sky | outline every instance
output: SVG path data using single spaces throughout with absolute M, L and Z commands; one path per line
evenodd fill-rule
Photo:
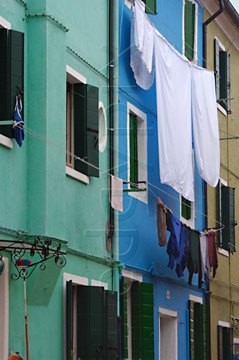
M 239 0 L 230 0 L 230 1 L 234 7 L 237 11 L 239 14 Z

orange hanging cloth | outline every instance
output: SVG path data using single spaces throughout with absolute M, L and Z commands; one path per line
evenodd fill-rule
M 157 205 L 157 220 L 158 236 L 159 246 L 164 246 L 167 244 L 166 227 L 166 219 L 167 207 L 165 206 L 160 198 L 158 198 Z

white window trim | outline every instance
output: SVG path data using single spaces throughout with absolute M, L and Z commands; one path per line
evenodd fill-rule
M 130 196 L 143 202 L 148 205 L 148 177 L 147 150 L 147 115 L 129 102 L 127 102 L 127 152 L 128 172 L 128 181 L 130 181 L 130 114 L 131 112 L 135 114 L 144 124 L 143 129 L 142 127 L 139 131 L 139 127 L 138 125 L 138 130 L 142 135 L 146 133 L 144 147 L 143 151 L 146 161 L 144 165 L 143 178 L 138 180 L 141 181 L 143 180 L 146 181 L 146 186 L 145 184 L 141 184 L 138 186 L 146 187 L 146 191 L 140 192 L 130 192 L 128 193 Z M 130 184 L 129 183 L 128 188 L 130 188 Z M 140 163 L 140 161 L 137 162 Z
M 132 271 L 124 269 L 122 271 L 122 276 L 129 279 L 140 282 L 144 281 L 143 280 L 143 275 L 139 273 Z
M 195 6 L 195 20 L 194 39 L 194 58 L 192 62 L 192 63 L 197 64 L 198 62 L 198 40 L 197 42 L 198 34 L 198 5 L 196 1 L 194 0 L 190 0 Z M 182 30 L 183 48 L 183 55 L 185 55 L 185 38 L 184 27 L 185 9 L 185 0 L 183 0 L 183 4 L 182 19 Z
M 1 275 L 1 281 L 3 284 L 3 294 L 4 294 L 3 298 L 4 304 L 0 305 L 3 306 L 4 311 L 4 315 L 2 320 L 3 322 L 3 327 L 4 331 L 3 336 L 4 337 L 3 344 L 3 349 L 1 349 L 1 355 L 3 359 L 7 359 L 8 357 L 9 336 L 9 267 L 8 258 L 3 257 L 3 260 L 5 263 L 4 269 Z
M 0 16 L 0 27 L 7 29 L 9 29 L 10 31 L 11 27 L 11 23 L 7 21 L 7 20 Z
M 69 167 L 70 166 L 66 166 L 66 175 L 82 182 L 86 184 L 89 184 L 90 182 L 89 176 L 86 175 L 74 169 Z
M 102 287 L 106 290 L 108 290 L 108 284 L 104 282 L 97 280 L 91 280 L 91 286 L 95 286 Z
M 175 318 L 177 318 L 178 314 L 177 311 L 171 310 L 166 308 L 160 307 L 159 308 L 159 313 L 162 315 L 169 316 Z
M 233 341 L 234 344 L 239 344 L 239 338 L 235 338 L 234 336 Z
M 227 322 L 219 320 L 218 323 L 219 326 L 230 328 L 230 324 Z
M 227 116 L 227 112 L 217 101 L 217 109 L 225 116 Z
M 160 317 L 165 316 L 171 317 L 175 319 L 176 320 L 174 325 L 175 327 L 175 348 L 175 353 L 176 355 L 175 360 L 178 360 L 178 315 L 177 311 L 174 311 L 166 308 L 160 307 L 159 308 L 159 360 L 161 357 L 160 338 Z
M 100 121 L 99 124 L 99 150 L 100 152 L 104 152 L 107 142 L 107 118 L 105 109 L 104 105 L 102 101 L 99 101 L 98 110 L 102 109 L 104 120 L 105 133 L 104 134 L 100 134 Z M 104 135 L 104 138 L 101 142 L 100 136 L 101 136 Z
M 197 303 L 203 304 L 203 300 L 202 297 L 197 296 L 192 294 L 189 295 L 189 300 L 193 301 Z

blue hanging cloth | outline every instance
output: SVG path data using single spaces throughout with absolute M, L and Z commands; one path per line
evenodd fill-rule
M 16 104 L 15 106 L 13 119 L 14 121 L 13 125 L 14 137 L 20 147 L 22 146 L 22 143 L 24 139 L 24 122 L 22 119 L 22 114 L 21 116 L 22 108 L 22 102 L 20 97 L 18 96 L 16 96 Z

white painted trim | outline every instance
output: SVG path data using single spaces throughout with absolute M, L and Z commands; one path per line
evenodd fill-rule
M 66 64 L 67 81 L 73 84 L 76 83 L 82 83 L 86 84 L 87 83 L 87 79 L 81 74 L 69 66 L 67 65 Z
M 89 177 L 84 174 L 83 174 L 79 172 L 74 169 L 73 169 L 68 166 L 66 166 L 66 175 L 71 177 L 82 182 L 86 184 L 89 184 L 90 180 Z
M 174 311 L 166 308 L 160 307 L 159 306 L 159 311 L 160 315 L 164 315 L 172 317 L 177 318 L 178 315 L 176 314 L 178 314 L 177 311 Z
M 0 27 L 2 27 L 6 29 L 11 29 L 11 23 L 6 20 L 2 17 L 0 15 Z
M 142 155 L 138 154 L 138 161 L 139 181 L 146 181 L 146 185 L 144 184 L 139 184 L 139 187 L 146 187 L 146 191 L 140 192 L 129 192 L 128 194 L 132 197 L 147 204 L 148 204 L 148 183 L 147 185 L 148 180 L 147 147 L 147 115 L 129 102 L 127 102 L 127 152 L 128 174 L 128 181 L 130 181 L 130 113 L 135 114 L 138 118 L 138 140 L 144 135 L 144 140 L 138 141 L 138 149 L 139 153 L 141 150 L 141 154 Z M 127 187 L 130 188 L 130 183 Z M 142 144 L 143 141 L 143 146 Z
M 100 131 L 100 120 L 99 123 L 99 150 L 100 152 L 104 152 L 107 142 L 107 118 L 105 109 L 104 105 L 102 101 L 100 101 L 98 106 L 99 112 L 101 108 L 102 109 L 104 120 L 104 127 L 105 129 L 104 134 L 101 134 Z M 101 138 L 102 136 L 102 140 Z
M 13 140 L 1 134 L 0 135 L 0 145 L 2 145 L 10 149 L 13 149 Z
M 91 286 L 105 287 L 103 288 L 106 290 L 108 290 L 108 284 L 104 282 L 97 280 L 91 280 Z
M 0 284 L 1 294 L 3 294 L 2 301 L 3 299 L 3 304 L 1 304 L 1 309 L 3 309 L 3 317 L 1 320 L 1 337 L 3 348 L 1 348 L 1 356 L 0 354 L 1 359 L 8 359 L 8 355 L 9 335 L 9 267 L 8 258 L 3 257 L 3 260 L 5 263 L 4 269 L 0 277 Z
M 222 321 L 219 320 L 218 323 L 219 326 L 230 328 L 230 324 L 228 322 Z
M 229 252 L 227 250 L 220 248 L 218 248 L 218 253 L 219 253 L 224 256 L 229 257 Z
M 218 40 L 219 46 L 222 51 L 226 51 L 225 47 L 220 41 L 218 38 L 218 37 L 215 36 L 214 38 L 217 40 Z
M 217 101 L 217 109 L 225 116 L 227 116 L 227 112 Z
M 239 344 L 239 338 L 233 338 L 233 344 Z
M 201 297 L 190 294 L 189 296 L 189 300 L 202 304 L 203 304 L 203 298 Z
M 227 181 L 220 177 L 219 179 L 221 184 L 221 185 L 226 186 L 227 186 Z
M 143 280 L 143 275 L 139 273 L 131 271 L 124 269 L 122 271 L 122 276 L 126 278 L 140 282 L 144 281 Z

